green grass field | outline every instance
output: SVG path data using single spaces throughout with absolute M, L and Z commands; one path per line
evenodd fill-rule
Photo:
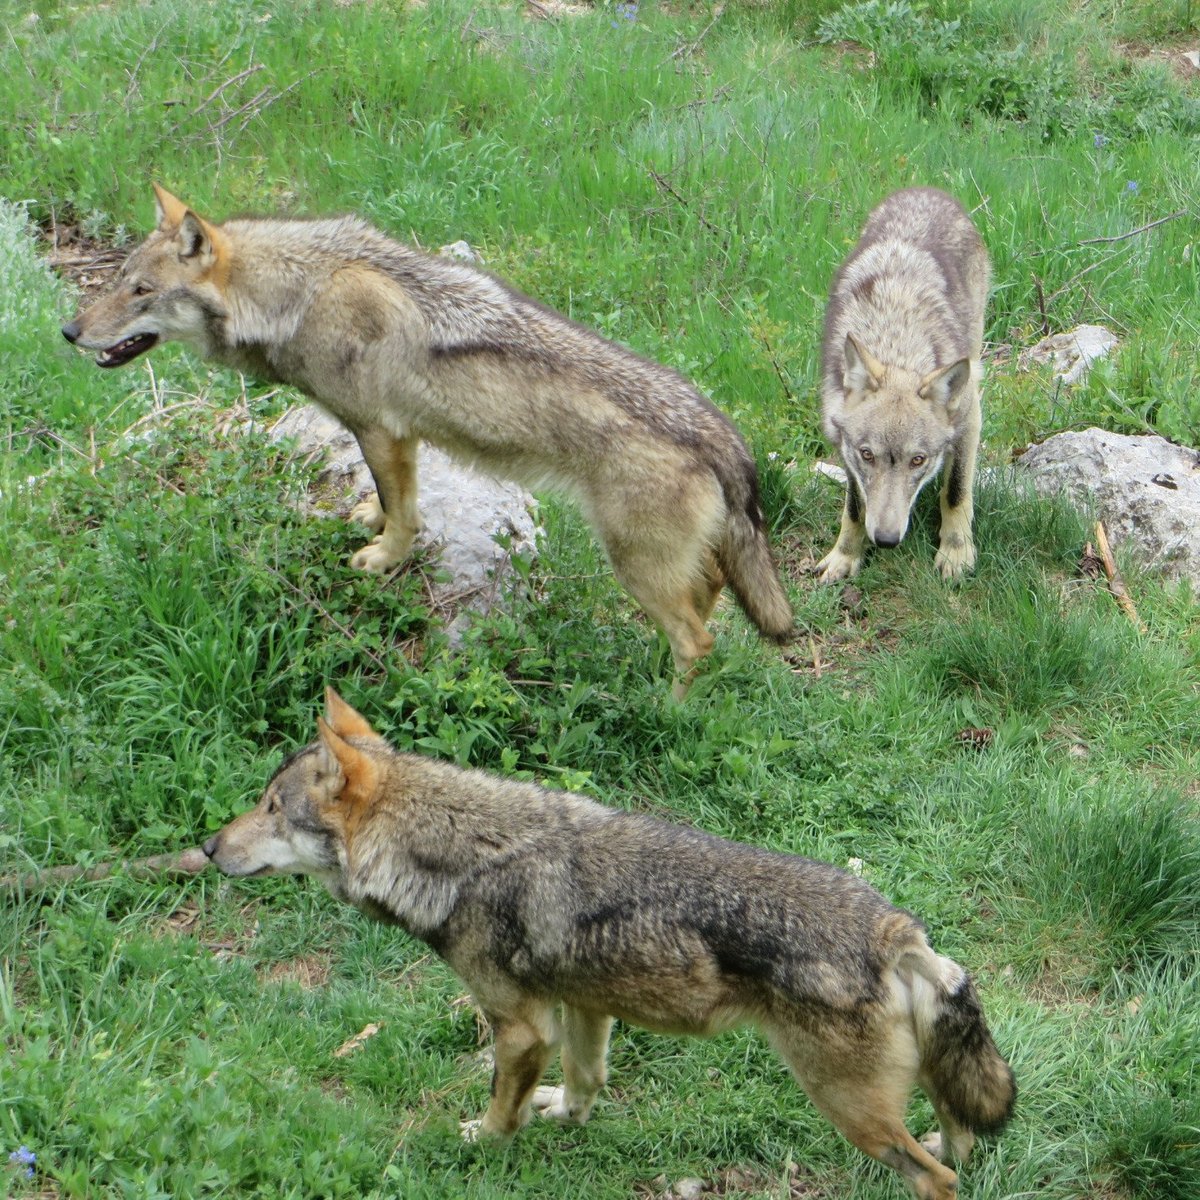
M 0 3 L 0 381 L 0 874 L 194 846 L 254 799 L 284 753 L 309 740 L 328 680 L 398 745 L 686 820 L 720 834 L 847 864 L 927 921 L 935 947 L 969 967 L 1022 1090 L 1014 1123 L 960 1174 L 963 1200 L 1193 1200 L 1200 1192 L 1200 832 L 1197 824 L 1200 628 L 1194 597 L 1125 565 L 1146 633 L 1076 569 L 1089 528 L 995 471 L 977 497 L 978 572 L 959 588 L 935 576 L 936 501 L 926 496 L 902 548 L 869 559 L 851 603 L 804 572 L 833 540 L 842 497 L 808 470 L 822 446 L 816 389 L 820 324 L 830 278 L 873 204 L 894 187 L 926 182 L 954 191 L 974 213 L 994 261 L 982 461 L 1000 469 L 1025 442 L 1088 424 L 1195 441 L 1200 425 L 1200 86 L 1171 53 L 1200 46 L 1200 10 L 1189 1 L 980 0 L 968 5 L 810 0 L 549 10 L 542 4 L 244 2 Z M 534 1124 L 505 1149 L 463 1145 L 456 1126 L 486 1103 L 489 1070 L 465 990 L 426 949 L 295 880 L 226 881 L 208 874 L 187 882 L 113 878 L 0 897 L 0 1189 L 19 1197 L 651 1197 L 692 1176 L 712 1195 L 839 1200 L 899 1198 L 900 1182 L 838 1139 L 754 1033 L 690 1042 L 618 1027 L 609 1086 L 586 1129 Z M 154 179 L 207 213 L 359 211 L 402 239 L 432 247 L 464 237 L 521 290 L 693 377 L 739 425 L 759 458 L 770 516 L 802 632 L 788 660 L 758 642 L 732 605 L 719 612 L 717 648 L 685 705 L 666 700 L 667 651 L 613 581 L 577 512 L 546 498 L 543 553 L 526 571 L 539 603 L 519 592 L 451 649 L 415 571 L 382 585 L 347 568 L 362 530 L 294 511 L 313 470 L 247 426 L 292 400 L 167 348 L 123 371 L 99 372 L 58 335 L 78 298 L 42 261 L 48 228 L 108 243 L 134 242 L 152 223 Z M 1083 320 L 1110 325 L 1122 349 L 1074 390 L 1014 367 L 1017 351 Z M 371 1022 L 382 1028 L 352 1053 L 334 1052 Z M 958 735 L 984 726 L 994 734 L 981 750 Z M 931 1112 L 915 1100 L 909 1125 L 922 1133 Z

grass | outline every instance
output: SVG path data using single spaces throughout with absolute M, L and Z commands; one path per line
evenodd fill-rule
M 253 799 L 282 754 L 310 739 L 322 685 L 331 680 L 399 745 L 675 817 L 717 832 L 862 868 L 875 885 L 926 919 L 936 946 L 971 968 L 1022 1090 L 1015 1123 L 962 1172 L 963 1197 L 1190 1198 L 1200 1182 L 1197 748 L 1200 629 L 1192 595 L 1131 571 L 1145 635 L 1074 572 L 1086 533 L 1075 515 L 995 478 L 977 496 L 979 569 L 950 589 L 932 570 L 935 505 L 923 503 L 903 547 L 868 560 L 854 602 L 802 573 L 834 536 L 841 498 L 806 468 L 822 450 L 815 392 L 820 321 L 830 277 L 872 204 L 890 188 L 923 181 L 951 188 L 972 208 L 994 259 L 984 457 L 997 466 L 1026 441 L 1086 424 L 1186 438 L 1197 428 L 1196 83 L 1172 74 L 1166 50 L 1196 44 L 1198 13 L 1187 3 L 776 4 L 592 10 L 543 22 L 519 6 L 131 3 L 98 7 L 42 0 L 0 9 L 7 125 L 0 135 L 0 365 L 6 385 L 0 475 L 0 869 L 91 862 L 194 845 Z M 587 1130 L 533 1126 L 504 1151 L 462 1145 L 455 1130 L 486 1101 L 488 1072 L 464 989 L 425 949 L 292 880 L 147 882 L 121 877 L 0 901 L 0 1164 L 22 1144 L 37 1155 L 31 1180 L 14 1164 L 3 1181 L 12 1196 L 646 1197 L 689 1175 L 741 1196 L 897 1197 L 899 1183 L 833 1137 L 759 1039 L 746 1032 L 699 1044 L 618 1028 L 609 1088 Z M 520 288 L 693 377 L 740 425 L 761 463 L 765 500 L 804 636 L 789 663 L 760 646 L 731 607 L 720 614 L 717 650 L 685 706 L 665 702 L 665 651 L 615 584 L 575 510 L 546 497 L 544 551 L 528 572 L 538 603 L 518 594 L 451 647 L 414 570 L 383 586 L 345 567 L 359 535 L 343 521 L 295 513 L 312 469 L 253 430 L 290 399 L 208 368 L 169 346 L 125 373 L 92 370 L 57 335 L 76 300 L 40 259 L 38 224 L 119 243 L 147 226 L 157 178 L 205 212 L 359 210 L 402 238 L 434 247 L 464 236 Z M 1081 320 L 1111 325 L 1122 349 L 1073 391 L 1013 365 L 1019 350 Z M 381 1030 L 344 1058 L 334 1050 L 373 1021 Z M 958 734 L 990 729 L 982 750 Z

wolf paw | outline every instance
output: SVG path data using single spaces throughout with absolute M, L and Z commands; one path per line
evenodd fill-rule
M 854 577 L 858 572 L 863 561 L 861 556 L 856 557 L 845 553 L 835 546 L 814 568 L 818 575 L 818 583 L 832 583 L 840 580 Z
M 383 530 L 385 522 L 385 514 L 377 493 L 371 493 L 368 497 L 354 507 L 349 515 L 351 521 L 362 524 L 373 532 L 378 533 Z
M 939 1161 L 945 1161 L 945 1154 L 941 1132 L 937 1130 L 933 1130 L 920 1139 L 919 1143 L 926 1152 Z
M 945 580 L 954 579 L 973 569 L 976 561 L 976 551 L 973 542 L 969 539 L 947 542 L 943 540 L 935 559 L 935 566 Z
M 586 1106 L 580 1103 L 571 1104 L 567 1101 L 565 1087 L 538 1086 L 535 1090 L 531 1099 L 532 1106 L 539 1116 L 556 1121 L 584 1123 L 590 1114 L 590 1104 Z
M 382 539 L 377 539 L 356 552 L 350 559 L 350 566 L 355 569 L 377 574 L 385 574 L 400 562 L 404 556 L 396 554 L 382 544 Z
M 459 1130 L 461 1138 L 468 1143 L 474 1143 L 484 1139 L 488 1136 L 484 1132 L 482 1119 L 471 1119 L 459 1122 Z

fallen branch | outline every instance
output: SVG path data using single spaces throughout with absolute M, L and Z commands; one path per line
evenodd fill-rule
M 1080 240 L 1077 245 L 1087 245 L 1118 242 L 1137 235 L 1161 225 L 1187 215 L 1189 210 L 1183 209 L 1138 227 L 1117 235 Z
M 0 876 L 0 892 L 28 892 L 40 890 L 61 883 L 79 880 L 90 882 L 103 879 L 119 871 L 140 878 L 152 878 L 167 875 L 191 875 L 200 873 L 210 865 L 210 861 L 201 848 L 195 847 L 180 853 L 161 854 L 134 860 L 119 860 L 86 867 L 77 865 L 53 867 L 23 874 Z
M 677 58 L 695 53 L 704 39 L 726 10 L 724 4 L 719 4 L 714 10 L 712 18 L 708 24 L 692 42 L 682 44 L 659 65 L 661 66 Z
M 721 229 L 708 220 L 703 214 L 695 211 L 689 202 L 670 182 L 667 178 L 652 168 L 646 167 L 647 172 L 659 188 L 678 202 L 681 206 L 694 214 L 701 225 L 711 233 L 721 238 L 724 242 L 728 243 L 728 235 Z
M 1103 522 L 1097 521 L 1095 528 L 1097 547 L 1111 594 L 1125 613 L 1141 631 L 1145 633 L 1145 625 L 1141 620 L 1120 573 L 1116 566 Z

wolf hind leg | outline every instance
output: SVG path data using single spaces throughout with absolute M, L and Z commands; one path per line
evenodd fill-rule
M 706 624 L 711 617 L 726 581 L 725 577 L 712 551 L 706 551 L 704 556 L 703 573 L 692 586 L 692 604 L 702 624 Z
M 689 527 L 651 527 L 642 538 L 602 526 L 598 527 L 617 579 L 666 635 L 672 651 L 675 671 L 672 693 L 676 700 L 684 699 L 696 675 L 695 663 L 711 651 L 714 639 L 704 622 L 714 605 L 723 580 L 707 541 L 704 520 L 693 520 Z M 683 497 L 676 502 L 680 507 L 691 499 Z
M 820 583 L 829 583 L 852 577 L 858 573 L 863 561 L 867 537 L 862 505 L 857 486 L 852 477 L 847 480 L 845 500 L 839 533 L 833 547 L 817 564 L 815 569 Z
M 904 1113 L 919 1072 L 919 1054 L 912 1032 L 902 1026 L 892 1026 L 847 1054 L 846 1038 L 838 1038 L 836 1045 L 823 1043 L 819 1036 L 805 1035 L 798 1037 L 788 1030 L 768 1030 L 773 1044 L 785 1060 L 813 1103 L 851 1143 L 864 1153 L 897 1171 L 918 1200 L 957 1200 L 957 1176 L 911 1135 L 904 1123 Z
M 558 1034 L 558 1025 L 552 1006 L 528 1006 L 518 1017 L 488 1016 L 494 1030 L 494 1066 L 490 1103 L 481 1119 L 461 1123 L 462 1136 L 467 1140 L 510 1137 L 531 1118 L 534 1089 L 553 1056 Z
M 710 653 L 715 640 L 694 606 L 694 596 L 687 586 L 672 592 L 654 590 L 640 580 L 636 585 L 627 583 L 630 591 L 648 614 L 662 629 L 670 644 L 675 668 L 671 694 L 677 702 L 685 699 L 697 674 L 696 662 Z
M 558 1087 L 538 1087 L 534 1093 L 532 1103 L 541 1116 L 559 1121 L 583 1124 L 588 1120 L 597 1095 L 607 1079 L 607 1050 L 613 1020 L 610 1016 L 584 1011 L 568 1005 L 564 1007 L 562 1031 L 562 1056 L 564 1084 Z
M 967 1161 L 975 1143 L 975 1135 L 971 1130 L 954 1119 L 937 1101 L 933 1099 L 933 1105 L 939 1124 L 939 1128 L 928 1133 L 920 1139 L 921 1146 L 931 1155 L 944 1163 L 953 1161 L 961 1164 Z M 929 1096 L 931 1091 L 923 1086 Z
M 377 490 L 374 503 L 369 499 L 355 508 L 351 517 L 378 531 L 376 537 L 352 556 L 350 561 L 352 568 L 383 574 L 407 558 L 421 526 L 417 506 L 417 451 L 419 440 L 415 437 L 397 438 L 382 428 L 372 427 L 355 433 L 365 460 L 375 481 Z

